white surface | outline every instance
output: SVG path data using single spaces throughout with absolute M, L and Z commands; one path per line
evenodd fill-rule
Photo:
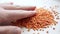
M 0 3 L 9 2 L 13 2 L 17 5 L 23 5 L 21 6 L 25 5 L 26 7 L 26 5 L 31 6 L 44 7 L 46 6 L 46 8 L 49 8 L 51 5 L 52 7 L 56 5 L 59 6 L 57 9 L 56 7 L 56 11 L 60 12 L 58 11 L 60 11 L 60 0 L 0 0 Z M 23 28 L 21 29 L 25 31 L 21 33 L 24 34 L 31 34 L 35 33 L 35 34 L 39 33 L 42 34 L 46 34 L 46 31 L 46 30 L 49 31 L 49 34 L 60 34 L 60 21 L 57 22 L 59 23 L 55 26 L 52 26 L 56 28 L 54 31 L 52 28 L 43 29 L 45 30 L 45 31 L 35 31 L 31 30 L 28 32 L 26 28 Z

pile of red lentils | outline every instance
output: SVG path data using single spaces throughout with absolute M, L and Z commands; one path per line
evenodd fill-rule
M 15 25 L 21 27 L 27 27 L 25 28 L 36 30 L 41 28 L 45 28 L 50 25 L 57 23 L 56 22 L 54 19 L 54 17 L 51 11 L 48 10 L 43 8 L 38 8 L 40 9 L 36 9 L 36 14 L 33 16 L 19 20 L 18 20 L 14 23 L 13 21 L 13 25 Z

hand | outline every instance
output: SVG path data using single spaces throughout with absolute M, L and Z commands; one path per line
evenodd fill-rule
M 34 12 L 35 7 L 33 6 L 15 6 L 11 4 L 13 3 L 2 3 L 4 4 L 0 4 L 0 25 L 8 24 L 12 24 L 9 22 L 13 21 L 17 21 L 16 20 L 29 17 L 35 14 L 35 10 Z M 19 27 L 13 26 L 0 26 L 0 34 L 20 34 L 21 33 L 21 29 Z

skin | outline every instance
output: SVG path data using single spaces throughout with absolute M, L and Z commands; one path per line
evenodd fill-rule
M 19 27 L 15 26 L 5 26 L 4 25 L 11 24 L 12 21 L 17 21 L 15 20 L 26 18 L 32 16 L 36 13 L 34 10 L 36 7 L 34 6 L 14 6 L 13 3 L 4 3 L 0 4 L 0 25 L 3 25 L 3 26 L 0 26 L 0 34 L 21 34 L 21 30 L 22 31 Z

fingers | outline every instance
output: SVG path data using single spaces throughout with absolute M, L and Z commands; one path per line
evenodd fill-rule
M 0 34 L 21 34 L 21 29 L 19 27 L 13 26 L 0 26 Z
M 34 6 L 15 6 L 12 5 L 8 6 L 4 6 L 3 8 L 7 10 L 35 10 L 36 7 Z
M 15 6 L 17 7 L 12 6 L 8 8 L 4 8 L 10 10 L 35 10 L 36 7 L 34 6 Z
M 12 1 L 11 3 L 1 3 L 0 6 L 1 7 L 7 10 L 35 10 L 36 6 L 25 6 L 13 5 Z
M 7 19 L 9 19 L 9 22 L 11 20 L 15 20 L 24 18 L 32 16 L 36 13 L 35 11 L 31 11 L 19 10 L 6 10 L 5 12 L 8 14 Z

